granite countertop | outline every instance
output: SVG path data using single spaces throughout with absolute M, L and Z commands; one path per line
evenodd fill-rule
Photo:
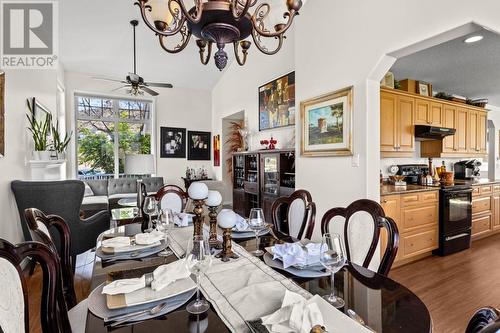
M 380 195 L 383 196 L 385 195 L 400 194 L 428 191 L 438 191 L 440 187 L 436 186 L 427 186 L 411 184 L 407 184 L 406 186 L 397 186 L 390 184 L 384 184 L 380 186 Z
M 479 179 L 469 180 L 455 180 L 455 183 L 466 184 L 474 186 L 478 186 L 483 185 L 493 184 L 500 183 L 500 179 L 495 179 L 481 178 L 477 178 Z

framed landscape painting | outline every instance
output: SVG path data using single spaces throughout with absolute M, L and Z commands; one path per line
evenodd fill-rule
M 211 160 L 211 142 L 212 138 L 210 132 L 188 131 L 188 160 Z
M 301 153 L 305 156 L 348 156 L 352 155 L 353 87 L 347 88 L 308 100 L 301 103 L 302 132 L 301 145 Z
M 259 88 L 259 131 L 295 125 L 295 71 L 272 81 L 264 85 Z
M 160 158 L 186 158 L 186 128 L 161 127 L 160 132 Z

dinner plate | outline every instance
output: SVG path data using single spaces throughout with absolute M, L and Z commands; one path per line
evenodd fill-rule
M 232 232 L 232 235 L 231 235 L 233 239 L 240 239 L 255 238 L 255 234 L 254 231 L 247 231 L 245 232 Z M 268 234 L 271 231 L 268 229 L 266 229 L 259 232 L 259 236 L 263 236 Z
M 298 277 L 309 278 L 314 278 L 326 276 L 329 276 L 331 273 L 319 270 L 301 269 L 293 267 L 284 268 L 282 261 L 278 259 L 274 260 L 272 255 L 268 252 L 264 254 L 264 262 L 270 267 L 285 271 L 293 275 Z
M 96 256 L 100 257 L 103 260 L 120 260 L 137 259 L 144 258 L 162 251 L 166 248 L 164 240 L 161 240 L 160 245 L 148 246 L 147 247 L 141 246 L 136 246 L 132 251 L 115 253 L 108 253 L 104 252 L 102 248 L 98 247 L 96 250 Z
M 105 319 L 119 316 L 148 309 L 165 302 L 165 299 L 153 301 L 142 305 L 130 306 L 118 309 L 108 309 L 106 302 L 106 295 L 102 294 L 102 291 L 105 284 L 104 282 L 92 291 L 88 298 L 88 310 L 98 317 Z M 179 294 L 167 298 L 167 306 L 155 315 L 145 314 L 135 317 L 127 322 L 128 323 L 147 320 L 155 317 L 162 316 L 177 309 L 178 308 L 189 301 L 194 295 L 196 293 L 196 289 L 191 289 Z

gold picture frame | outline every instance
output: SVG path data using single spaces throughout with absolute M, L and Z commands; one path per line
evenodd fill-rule
M 353 97 L 354 91 L 353 86 L 345 88 L 301 102 L 301 122 L 302 126 L 301 145 L 301 155 L 310 157 L 323 156 L 353 156 Z
M 4 157 L 5 153 L 5 107 L 4 109 L 5 101 L 5 73 L 2 71 L 0 71 L 0 157 Z

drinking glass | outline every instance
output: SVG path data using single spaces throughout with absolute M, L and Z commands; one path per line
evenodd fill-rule
M 264 214 L 262 208 L 252 208 L 249 215 L 248 224 L 249 228 L 255 232 L 256 244 L 256 250 L 250 253 L 255 256 L 262 256 L 264 253 L 264 251 L 260 250 L 259 232 L 267 228 L 267 224 L 265 222 Z
M 158 204 L 155 198 L 151 196 L 147 196 L 145 199 L 144 204 L 144 212 L 148 215 L 149 219 L 148 230 L 147 228 L 146 232 L 151 232 L 153 229 L 152 215 L 153 215 L 157 214 L 158 206 Z
M 195 236 L 189 240 L 187 248 L 185 262 L 186 266 L 190 272 L 196 275 L 197 290 L 196 299 L 186 306 L 186 310 L 192 314 L 200 314 L 209 311 L 210 305 L 207 301 L 200 298 L 200 275 L 205 272 L 210 268 L 212 261 L 212 257 L 210 251 L 210 247 L 208 238 L 204 236 Z
M 323 296 L 323 298 L 336 308 L 341 308 L 346 304 L 342 298 L 335 296 L 334 281 L 335 274 L 344 266 L 347 260 L 345 251 L 341 235 L 328 233 L 323 236 L 320 254 L 320 262 L 331 274 L 331 294 Z
M 169 209 L 164 209 L 160 211 L 159 220 L 159 227 L 161 227 L 161 229 L 164 235 L 165 246 L 166 246 L 164 250 L 158 253 L 159 256 L 164 257 L 170 256 L 170 255 L 174 253 L 168 248 L 170 243 L 169 238 L 169 231 L 172 229 L 174 222 L 173 212 Z

